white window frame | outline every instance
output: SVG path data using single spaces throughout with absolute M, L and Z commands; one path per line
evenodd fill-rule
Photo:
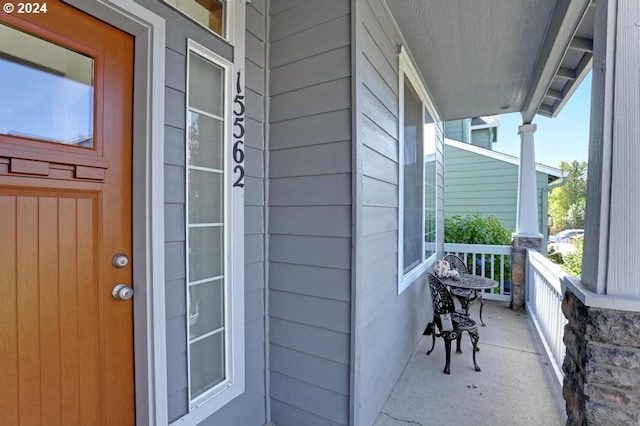
M 239 3 L 245 0 L 223 0 L 222 2 L 225 8 L 225 18 L 223 28 L 224 34 L 219 34 L 197 20 L 182 10 L 170 3 L 169 0 L 164 0 L 165 3 L 182 15 L 186 17 L 191 21 L 200 26 L 214 35 L 232 45 L 235 45 L 236 41 L 236 34 L 237 32 L 235 27 L 237 8 L 236 3 Z
M 234 170 L 235 164 L 232 153 L 233 144 L 239 139 L 233 137 L 234 113 L 233 109 L 236 84 L 235 78 L 238 67 L 193 40 L 188 40 L 187 53 L 187 74 L 185 123 L 188 123 L 189 99 L 189 54 L 194 53 L 219 66 L 224 70 L 224 168 L 224 227 L 225 249 L 224 259 L 225 361 L 225 380 L 191 401 L 190 386 L 188 388 L 188 414 L 175 421 L 172 425 L 198 424 L 245 391 L 245 373 L 244 278 L 244 192 L 242 188 L 232 186 L 235 179 Z M 189 166 L 185 163 L 185 212 L 188 212 L 188 174 Z M 187 380 L 190 385 L 190 346 L 187 340 Z M 188 250 L 189 236 L 188 219 L 185 215 L 185 228 L 186 237 L 185 246 Z M 186 278 L 189 276 L 188 254 L 185 253 Z M 186 302 L 188 305 L 188 277 L 186 284 Z M 185 145 L 189 139 L 185 133 Z M 187 321 L 186 337 L 189 337 Z M 245 88 L 243 79 L 240 87 Z
M 422 112 L 423 116 L 422 123 L 424 123 L 424 113 L 425 107 L 431 115 L 436 125 L 436 159 L 438 148 L 438 132 L 442 127 L 440 116 L 420 76 L 404 46 L 402 45 L 399 56 L 399 146 L 398 151 L 399 157 L 398 161 L 399 185 L 398 225 L 398 294 L 401 293 L 420 277 L 435 263 L 437 252 L 425 259 L 424 234 L 424 225 L 425 219 L 424 206 L 421 210 L 423 227 L 422 238 L 421 262 L 408 272 L 404 274 L 404 208 L 404 173 L 402 165 L 404 164 L 404 83 L 405 77 L 409 80 L 417 93 L 422 103 Z M 436 179 L 436 206 L 440 193 L 440 189 Z M 436 247 L 441 237 L 436 225 Z M 423 183 L 422 199 L 424 204 L 425 187 Z M 436 207 L 436 224 L 440 220 Z

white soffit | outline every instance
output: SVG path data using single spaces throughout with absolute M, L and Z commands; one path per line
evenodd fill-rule
M 396 23 L 441 113 L 444 120 L 500 114 L 519 111 L 532 110 L 534 116 L 541 104 L 545 113 L 555 114 L 575 88 L 564 87 L 551 95 L 559 97 L 552 104 L 547 92 L 558 71 L 565 71 L 561 65 L 568 47 L 580 23 L 589 20 L 583 18 L 588 8 L 589 0 L 458 0 L 452 1 L 430 0 L 384 0 Z M 586 66 L 584 75 L 577 71 L 572 81 L 579 83 L 590 67 L 590 61 L 576 61 L 575 57 L 566 59 Z M 593 34 L 587 29 L 582 35 Z

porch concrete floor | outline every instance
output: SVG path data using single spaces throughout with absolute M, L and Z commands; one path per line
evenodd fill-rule
M 439 425 L 459 425 L 463 424 L 482 425 L 564 425 L 566 420 L 565 409 L 560 387 L 534 333 L 534 329 L 528 314 L 510 311 L 505 302 L 485 301 L 483 317 L 487 327 L 479 327 L 479 350 L 476 359 L 482 371 L 477 373 L 473 368 L 471 343 L 466 332 L 462 339 L 462 354 L 455 353 L 455 341 L 452 345 L 451 375 L 442 374 L 445 359 L 443 339 L 437 337 L 435 350 L 427 357 L 426 352 L 431 346 L 431 336 L 423 336 L 409 362 L 375 422 L 374 426 Z M 471 307 L 473 319 L 478 320 L 478 304 Z

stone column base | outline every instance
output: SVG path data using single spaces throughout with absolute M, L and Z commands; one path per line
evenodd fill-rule
M 564 374 L 563 393 L 566 403 L 567 425 L 623 425 L 640 424 L 640 313 L 619 311 L 585 306 L 572 292 L 566 291 L 562 306 L 564 314 L 568 320 L 564 334 L 564 342 L 566 346 L 566 354 L 563 366 Z
M 526 279 L 526 250 L 530 248 L 541 252 L 542 242 L 542 236 L 538 237 L 526 237 L 514 235 L 512 242 L 511 257 L 511 301 L 510 305 L 512 310 L 524 310 L 526 299 L 525 283 Z

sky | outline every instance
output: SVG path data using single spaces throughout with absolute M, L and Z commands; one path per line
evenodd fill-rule
M 590 72 L 560 112 L 555 118 L 548 118 L 537 115 L 532 123 L 538 124 L 534 137 L 536 162 L 549 166 L 558 167 L 560 161 L 571 162 L 575 160 L 580 161 L 588 161 L 588 153 L 591 86 L 591 74 Z M 517 128 L 521 123 L 521 117 L 520 113 L 500 115 L 501 125 L 498 131 L 498 141 L 492 145 L 494 150 L 518 157 L 520 152 L 520 137 L 517 133 Z

